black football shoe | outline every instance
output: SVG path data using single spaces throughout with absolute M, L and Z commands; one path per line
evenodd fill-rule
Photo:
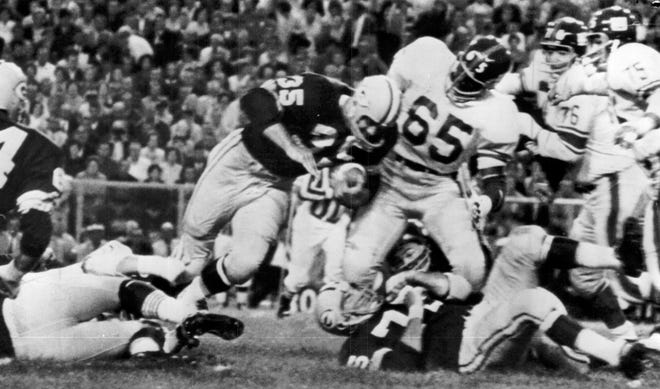
M 619 369 L 625 377 L 631 380 L 635 380 L 639 378 L 646 368 L 647 354 L 647 348 L 639 342 L 625 344 L 620 358 Z
M 292 297 L 289 296 L 285 294 L 281 294 L 279 301 L 279 304 L 277 312 L 277 318 L 281 319 L 287 317 L 291 315 L 291 307 Z
M 177 334 L 180 340 L 189 348 L 196 347 L 199 343 L 198 336 L 208 333 L 214 335 L 226 340 L 232 340 L 237 338 L 243 333 L 244 325 L 240 320 L 224 315 L 200 311 L 186 318 L 177 328 Z

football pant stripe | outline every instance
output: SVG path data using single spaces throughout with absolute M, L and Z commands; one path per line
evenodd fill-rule
M 620 200 L 619 191 L 619 179 L 618 174 L 613 174 L 608 177 L 610 190 L 610 210 L 607 221 L 607 234 L 608 242 L 609 246 L 613 246 L 616 244 L 617 236 L 617 230 L 619 211 L 619 204 Z

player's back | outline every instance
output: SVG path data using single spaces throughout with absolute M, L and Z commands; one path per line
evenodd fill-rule
M 352 90 L 344 84 L 315 73 L 304 73 L 304 74 L 275 79 L 266 82 L 261 87 L 242 98 L 242 107 L 251 122 L 242 131 L 242 138 L 250 154 L 272 173 L 286 177 L 294 177 L 305 173 L 305 168 L 288 158 L 283 150 L 262 135 L 263 130 L 275 122 L 281 122 L 290 134 L 294 136 L 313 151 L 317 159 L 334 155 L 350 133 L 339 104 L 339 100 L 342 95 L 351 96 Z M 270 94 L 259 94 L 259 90 L 267 90 Z M 264 101 L 264 95 L 266 99 L 274 98 L 276 102 Z M 268 110 L 263 109 L 267 105 L 273 106 Z
M 641 117 L 646 109 L 640 102 L 649 93 L 660 86 L 660 53 L 652 48 L 641 43 L 628 43 L 614 50 L 609 56 L 607 64 L 607 81 L 614 101 L 617 116 L 626 121 Z
M 55 181 L 58 177 L 54 176 L 56 168 L 61 166 L 63 154 L 61 150 L 45 136 L 37 131 L 12 122 L 5 116 L 0 116 L 0 213 L 4 213 L 15 207 L 17 197 L 21 194 L 31 190 L 37 190 L 47 193 L 56 192 Z

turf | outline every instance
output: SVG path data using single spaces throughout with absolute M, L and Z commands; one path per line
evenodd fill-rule
M 625 388 L 627 381 L 615 371 L 605 370 L 595 372 L 586 377 L 547 369 L 532 363 L 524 364 L 517 372 L 482 372 L 468 377 L 449 372 L 439 372 L 424 374 L 410 374 L 351 370 L 337 366 L 336 355 L 343 339 L 328 335 L 320 330 L 309 316 L 301 314 L 282 320 L 274 319 L 274 311 L 261 309 L 253 311 L 227 311 L 246 322 L 246 333 L 234 342 L 225 342 L 212 337 L 203 337 L 201 346 L 180 355 L 175 359 L 138 359 L 115 361 L 101 361 L 79 364 L 13 362 L 0 368 L 0 385 L 4 388 L 174 388 L 178 389 L 207 388 L 365 388 L 369 387 L 428 388 L 550 388 L 588 389 Z M 660 388 L 660 370 L 645 373 L 641 388 Z

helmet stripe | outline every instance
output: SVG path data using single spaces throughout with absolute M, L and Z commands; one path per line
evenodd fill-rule
M 389 125 L 389 123 L 391 120 L 390 116 L 391 116 L 390 110 L 391 111 L 394 98 L 394 92 L 393 92 L 391 83 L 387 78 L 386 80 L 386 84 L 388 85 L 389 97 L 389 102 L 387 110 L 386 110 L 384 119 L 385 123 Z

